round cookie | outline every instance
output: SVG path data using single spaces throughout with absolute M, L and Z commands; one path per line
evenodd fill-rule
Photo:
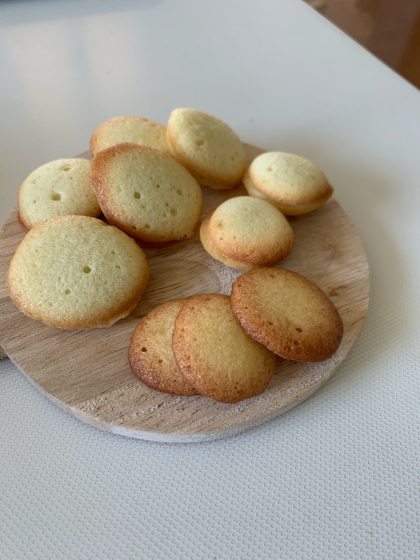
M 314 210 L 322 204 L 331 196 L 333 189 L 320 169 L 313 163 L 306 159 L 296 155 L 280 152 L 267 152 L 254 159 L 244 174 L 242 179 L 246 189 L 251 196 L 259 196 L 273 203 L 286 215 L 298 215 Z
M 338 349 L 343 333 L 342 321 L 332 302 L 321 289 L 308 279 L 292 271 L 280 268 L 260 268 L 249 271 L 238 277 L 232 286 L 231 303 L 234 314 L 249 335 L 283 358 L 303 362 L 314 362 L 323 361 L 331 357 Z
M 170 154 L 170 151 L 166 139 L 166 127 L 156 122 L 142 117 L 134 116 L 124 116 L 113 118 L 101 124 L 94 132 L 90 141 L 90 149 L 93 157 L 100 151 L 111 146 L 122 143 L 132 143 L 146 146 Z
M 90 184 L 90 176 L 91 162 L 84 159 L 74 158 L 56 160 L 43 165 L 31 173 L 20 186 L 18 194 L 18 207 L 19 219 L 24 229 L 28 230 L 45 220 L 56 216 L 67 215 L 84 215 L 94 217 L 100 216 L 101 212 L 96 196 Z
M 218 206 L 211 216 L 208 226 L 208 233 L 215 247 L 225 256 L 234 260 L 248 263 L 253 266 L 270 266 L 284 259 L 292 249 L 294 241 L 293 231 L 285 216 L 268 202 L 247 196 L 242 196 L 229 199 Z
M 172 157 L 147 147 L 126 143 L 110 147 L 98 153 L 92 162 L 91 181 L 102 210 L 109 223 L 118 227 L 136 239 L 154 244 L 160 244 L 185 239 L 191 237 L 200 218 L 202 207 L 202 192 L 198 183 L 186 169 Z
M 149 277 L 149 268 L 143 251 L 133 240 L 121 231 L 95 218 L 80 216 L 62 216 L 45 221 L 31 229 L 18 247 L 9 267 L 8 282 L 10 296 L 20 310 L 33 319 L 42 320 L 46 325 L 67 329 L 84 329 L 110 326 L 118 320 L 126 316 L 133 310 L 144 291 Z
M 243 178 L 243 183 L 247 191 L 250 196 L 264 200 L 270 203 L 287 216 L 297 216 L 312 212 L 318 208 L 329 199 L 333 192 L 332 187 L 330 190 L 325 196 L 319 198 L 315 201 L 309 203 L 296 205 L 292 206 L 283 204 L 264 195 L 254 187 L 246 172 Z
M 246 166 L 245 153 L 241 141 L 229 126 L 219 119 L 204 112 L 195 109 L 179 108 L 171 113 L 167 127 L 167 139 L 172 155 L 186 167 L 197 179 L 202 184 L 217 189 L 230 189 L 239 183 Z
M 155 308 L 139 322 L 132 335 L 129 347 L 129 363 L 134 374 L 145 384 L 155 390 L 172 394 L 189 396 L 198 394 L 184 377 L 176 363 L 172 348 L 172 336 L 176 317 L 187 299 L 183 298 L 169 301 Z
M 234 403 L 261 394 L 267 387 L 274 371 L 276 359 L 273 353 L 247 335 L 233 315 L 228 296 L 217 294 L 205 294 L 189 298 L 177 316 L 173 336 L 173 349 L 176 361 L 184 376 L 198 392 L 221 402 Z
M 200 239 L 203 246 L 207 253 L 215 259 L 232 268 L 235 268 L 243 270 L 248 270 L 255 267 L 249 263 L 238 261 L 227 257 L 222 254 L 213 243 L 208 231 L 208 228 L 212 214 L 209 214 L 203 221 L 200 228 Z

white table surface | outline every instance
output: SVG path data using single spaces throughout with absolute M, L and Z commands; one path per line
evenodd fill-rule
M 351 354 L 330 381 L 310 399 L 283 416 L 256 429 L 229 439 L 199 444 L 159 444 L 112 435 L 83 424 L 55 407 L 24 378 L 7 358 L 0 363 L 0 559 L 8 559 L 290 559 L 418 559 L 420 555 L 420 369 L 419 365 L 420 267 L 420 93 L 298 0 L 118 0 L 2 2 L 0 6 L 0 171 L 0 217 L 3 222 L 15 203 L 18 184 L 36 167 L 55 158 L 70 157 L 86 150 L 92 131 L 102 122 L 116 115 L 137 114 L 165 123 L 172 109 L 183 105 L 203 109 L 227 121 L 245 141 L 267 148 L 298 153 L 319 163 L 335 188 L 336 198 L 357 225 L 371 265 L 371 304 L 365 327 Z

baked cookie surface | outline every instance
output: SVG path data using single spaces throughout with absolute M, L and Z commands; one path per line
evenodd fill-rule
M 28 230 L 45 220 L 56 216 L 67 215 L 82 215 L 96 217 L 100 215 L 101 211 L 95 194 L 90 183 L 90 174 L 91 162 L 87 160 L 78 158 L 70 158 L 56 160 L 43 165 L 32 172 L 21 185 L 18 192 L 18 206 L 19 218 L 24 228 Z
M 185 378 L 176 363 L 172 348 L 172 336 L 177 315 L 187 300 L 183 299 L 171 300 L 155 308 L 138 323 L 131 338 L 129 349 L 129 360 L 132 371 L 142 382 L 153 389 L 171 394 L 191 396 L 198 394 Z
M 66 329 L 83 329 L 109 326 L 127 315 L 133 310 L 144 291 L 148 280 L 149 270 L 145 255 L 136 242 L 118 229 L 108 225 L 97 219 L 83 216 L 63 216 L 48 220 L 31 229 L 18 247 L 9 267 L 8 282 L 10 296 L 20 310 L 33 319 L 41 320 L 48 325 Z
M 257 190 L 250 180 L 246 172 L 243 178 L 243 183 L 247 191 L 250 196 L 264 200 L 270 203 L 279 210 L 286 216 L 297 216 L 312 212 L 318 208 L 328 200 L 333 193 L 332 187 L 327 193 L 327 194 L 311 202 L 301 204 L 291 205 L 284 204 L 263 194 Z
M 268 202 L 248 196 L 238 196 L 230 199 L 218 206 L 211 216 L 208 226 L 208 233 L 214 245 L 225 257 L 250 264 L 249 268 L 256 266 L 272 265 L 284 259 L 292 250 L 294 239 L 293 231 L 289 223 L 282 213 Z
M 339 347 L 343 333 L 343 323 L 332 302 L 321 289 L 308 279 L 292 271 L 280 268 L 260 268 L 249 271 L 238 277 L 232 286 L 231 303 L 234 314 L 249 335 L 272 350 L 276 354 L 286 359 L 304 362 L 314 362 L 323 361 L 331 357 Z
M 233 315 L 229 296 L 217 294 L 203 294 L 188 299 L 176 318 L 173 336 L 173 349 L 176 361 L 185 377 L 199 393 L 226 403 L 234 403 L 261 394 L 267 387 L 274 371 L 276 359 L 273 353 L 247 335 Z
M 190 171 L 201 184 L 218 189 L 230 189 L 239 183 L 246 166 L 244 149 L 240 139 L 228 125 L 216 117 L 195 109 L 181 108 L 175 110 L 171 113 L 167 127 L 167 139 L 172 155 Z
M 102 210 L 109 223 L 118 227 L 131 236 L 146 242 L 158 244 L 185 239 L 192 236 L 200 218 L 202 207 L 202 192 L 198 183 L 186 169 L 172 157 L 147 147 L 127 143 L 110 147 L 98 153 L 92 163 L 91 177 L 92 185 Z
M 256 196 L 270 201 L 286 214 L 293 215 L 299 215 L 315 209 L 325 202 L 331 195 L 333 190 L 324 174 L 314 163 L 300 156 L 281 152 L 267 152 L 254 159 L 244 174 L 243 183 L 248 192 L 252 196 Z
M 219 250 L 214 244 L 209 234 L 208 228 L 212 214 L 209 214 L 203 221 L 200 227 L 200 239 L 203 246 L 207 253 L 215 259 L 232 268 L 235 268 L 243 270 L 248 270 L 255 267 L 249 263 L 242 261 L 231 259 L 222 254 Z
M 133 143 L 153 148 L 163 152 L 169 154 L 170 152 L 166 139 L 166 127 L 158 123 L 146 118 L 135 116 L 119 116 L 111 119 L 101 124 L 94 132 L 90 141 L 90 149 L 93 157 L 100 151 L 111 146 L 122 143 Z

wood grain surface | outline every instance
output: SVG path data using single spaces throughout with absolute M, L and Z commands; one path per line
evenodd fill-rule
M 197 442 L 235 434 L 263 423 L 287 411 L 307 398 L 326 382 L 347 355 L 359 334 L 367 312 L 369 296 L 369 268 L 361 241 L 351 221 L 335 200 L 331 199 L 314 213 L 289 219 L 295 235 L 295 245 L 291 253 L 279 266 L 293 270 L 309 278 L 324 290 L 338 309 L 344 324 L 344 337 L 336 355 L 322 363 L 304 364 L 279 359 L 276 371 L 267 390 L 261 395 L 233 405 L 223 404 L 203 396 L 181 397 L 160 393 L 145 386 L 130 371 L 127 354 L 130 337 L 139 319 L 157 305 L 173 298 L 186 297 L 200 293 L 230 293 L 232 283 L 242 271 L 230 268 L 212 259 L 204 250 L 199 239 L 198 230 L 192 239 L 159 249 L 145 249 L 151 272 L 148 288 L 132 314 L 109 328 L 84 331 L 67 331 L 50 327 L 29 318 L 19 311 L 8 295 L 6 280 L 9 263 L 18 245 L 25 235 L 18 224 L 16 210 L 9 215 L 0 235 L 0 358 L 2 349 L 31 382 L 53 402 L 82 421 L 113 433 L 136 438 L 167 442 Z M 241 186 L 230 191 L 217 191 L 203 186 L 204 201 L 203 217 L 229 197 L 247 194 Z M 248 162 L 263 151 L 246 144 Z M 80 157 L 90 158 L 88 152 Z

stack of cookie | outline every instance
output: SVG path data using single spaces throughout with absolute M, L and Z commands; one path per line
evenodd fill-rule
M 234 403 L 260 394 L 267 388 L 274 371 L 277 357 L 304 362 L 314 362 L 326 360 L 336 352 L 343 334 L 343 323 L 330 299 L 313 283 L 299 274 L 285 269 L 257 268 L 240 276 L 233 284 L 231 297 L 218 294 L 198 295 L 185 300 L 174 300 L 157 307 L 139 322 L 132 336 L 129 349 L 129 359 L 132 370 L 145 384 L 156 390 L 179 395 L 201 394 L 226 403 Z
M 275 354 L 249 336 L 236 320 L 231 307 L 229 296 L 217 294 L 205 294 L 192 297 L 184 301 L 178 300 L 166 303 L 156 308 L 140 321 L 132 336 L 129 349 L 129 359 L 132 370 L 145 384 L 154 389 L 172 394 L 185 395 L 201 394 L 226 403 L 234 403 L 262 393 L 267 387 L 273 374 L 276 361 Z

